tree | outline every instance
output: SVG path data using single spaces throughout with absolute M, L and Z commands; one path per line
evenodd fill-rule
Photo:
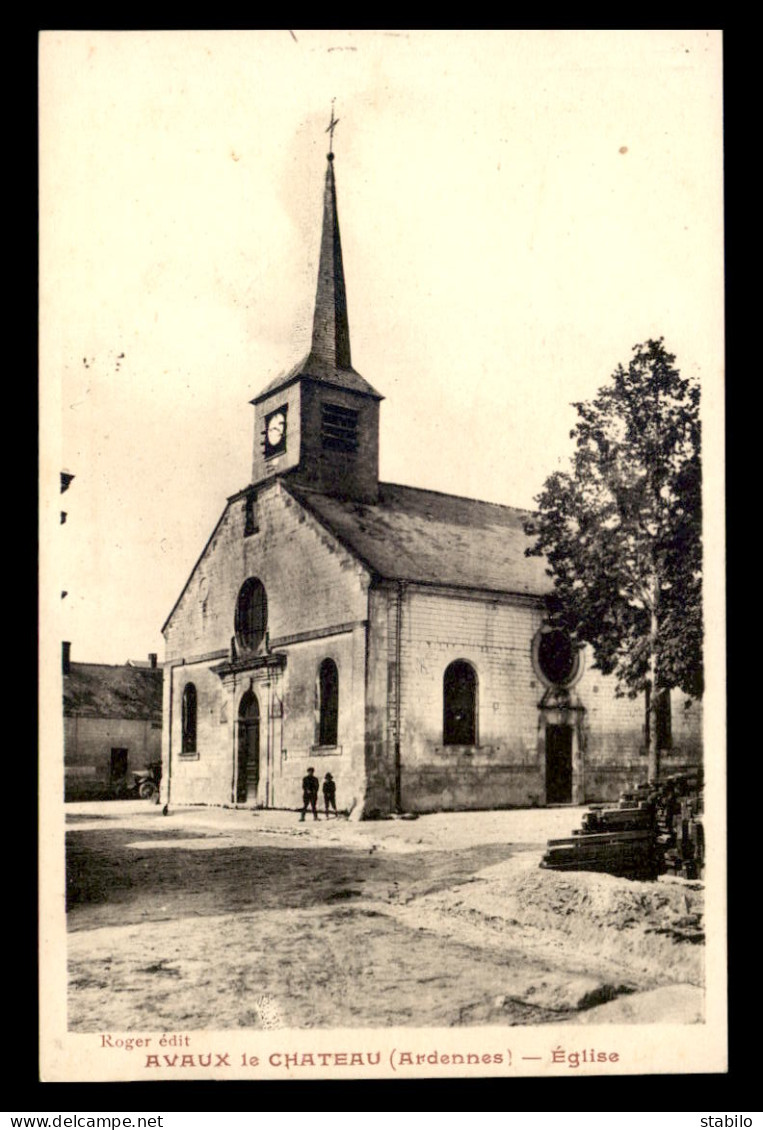
M 545 556 L 553 582 L 552 620 L 568 630 L 577 644 L 590 644 L 598 670 L 616 676 L 618 695 L 645 695 L 645 735 L 649 780 L 659 778 L 659 751 L 656 747 L 657 692 L 678 687 L 690 698 L 700 697 L 703 689 L 702 644 L 701 443 L 698 383 L 682 377 L 661 338 L 635 346 L 627 370 L 620 365 L 592 402 L 573 404 L 579 419 L 570 434 L 576 445 L 570 471 L 551 474 L 536 499 L 538 510 L 525 529 L 537 539 L 527 555 Z

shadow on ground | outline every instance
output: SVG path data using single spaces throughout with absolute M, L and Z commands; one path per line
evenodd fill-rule
M 67 840 L 67 907 L 69 975 L 68 1025 L 72 1031 L 157 1031 L 244 1028 L 333 1028 L 505 1026 L 567 1022 L 590 1011 L 602 1023 L 613 1008 L 615 1020 L 696 1022 L 702 1015 L 698 946 L 677 945 L 665 932 L 700 893 L 588 874 L 562 875 L 538 869 L 543 844 L 515 841 L 541 831 L 535 818 L 498 819 L 482 828 L 487 842 L 474 842 L 467 818 L 377 829 L 319 825 L 307 831 L 279 818 L 252 824 L 235 814 L 199 828 L 195 813 L 173 828 L 140 810 L 97 823 L 71 812 Z
M 76 930 L 178 918 L 348 903 L 355 899 L 401 902 L 469 881 L 478 870 L 512 857 L 517 845 L 491 844 L 461 850 L 408 852 L 403 857 L 369 850 L 325 847 L 252 845 L 232 846 L 224 838 L 173 829 L 155 833 L 102 829 L 70 832 L 67 837 L 67 905 L 69 930 Z M 189 841 L 200 841 L 197 847 L 186 846 Z

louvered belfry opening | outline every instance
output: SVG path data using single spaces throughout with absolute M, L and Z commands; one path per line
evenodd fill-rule
M 338 451 L 353 452 L 357 451 L 358 445 L 358 411 L 347 408 L 343 406 L 324 402 L 321 407 L 321 435 L 322 445 L 325 449 Z

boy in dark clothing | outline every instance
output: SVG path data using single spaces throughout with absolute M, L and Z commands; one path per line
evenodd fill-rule
M 326 773 L 322 789 L 325 805 L 326 819 L 329 819 L 329 806 L 333 807 L 335 817 L 337 817 L 336 802 L 336 786 L 331 773 Z
M 317 804 L 319 789 L 319 783 L 318 778 L 314 776 L 314 767 L 308 767 L 307 774 L 302 780 L 303 796 L 303 805 L 300 820 L 304 821 L 308 806 L 312 808 L 314 819 L 318 820 L 317 811 Z

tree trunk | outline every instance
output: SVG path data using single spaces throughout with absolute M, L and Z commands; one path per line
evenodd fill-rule
M 657 780 L 659 772 L 658 755 L 656 748 L 654 718 L 652 706 L 653 698 L 651 684 L 648 680 L 644 690 L 645 705 L 644 728 L 645 752 L 647 763 L 647 782 L 651 784 Z
M 648 677 L 646 687 L 646 727 L 645 742 L 648 772 L 648 783 L 654 783 L 658 781 L 660 776 L 660 752 L 658 746 L 657 707 L 657 632 L 658 624 L 655 598 L 651 614 L 650 635 L 650 649 Z

